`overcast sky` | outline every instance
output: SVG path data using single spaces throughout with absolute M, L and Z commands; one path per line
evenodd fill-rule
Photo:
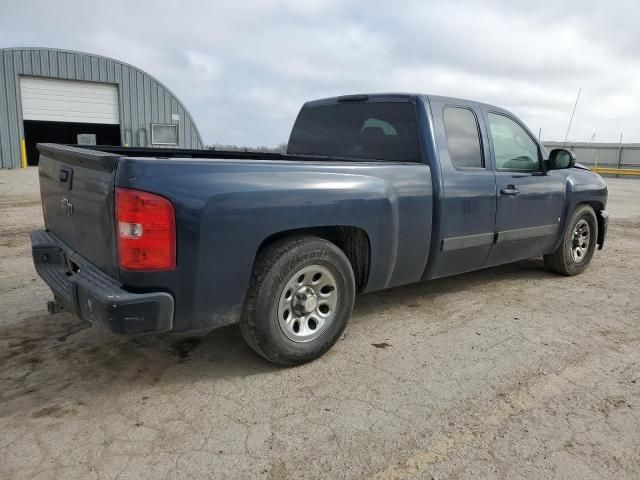
M 336 0 L 166 1 L 111 0 L 102 2 L 55 0 L 50 1 L 0 0 L 0 47 L 36 46 L 79 50 L 116 58 L 141 68 L 168 86 L 191 111 L 206 143 L 273 145 L 286 141 L 298 109 L 305 100 L 348 93 L 406 91 L 462 97 L 497 104 L 514 111 L 536 134 L 541 127 L 543 140 L 563 140 L 578 89 L 583 87 L 569 139 L 588 142 L 595 131 L 597 141 L 618 141 L 621 131 L 625 142 L 640 141 L 640 2 L 635 0 L 531 2 L 514 0 L 385 2 Z

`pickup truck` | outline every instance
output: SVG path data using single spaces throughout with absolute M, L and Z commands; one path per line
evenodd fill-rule
M 342 333 L 352 312 L 355 295 L 541 256 L 552 271 L 565 275 L 579 275 L 589 264 L 597 246 L 602 249 L 607 227 L 607 186 L 601 177 L 577 163 L 568 149 L 547 151 L 517 116 L 496 106 L 454 98 L 411 94 L 347 95 L 305 103 L 296 119 L 285 154 L 108 147 L 83 148 L 40 143 L 39 179 L 46 228 L 31 233 L 34 267 L 53 291 L 54 299 L 48 303 L 49 312 L 67 311 L 118 334 L 165 332 L 203 334 L 236 322 L 249 346 L 272 363 L 293 366 L 313 360 L 329 350 Z

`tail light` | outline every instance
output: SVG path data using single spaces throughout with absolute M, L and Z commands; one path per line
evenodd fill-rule
M 173 206 L 170 201 L 163 197 L 146 192 L 130 189 L 116 187 L 115 198 L 119 265 L 121 269 L 137 271 L 160 271 L 173 270 L 176 265 L 176 245 L 175 216 Z

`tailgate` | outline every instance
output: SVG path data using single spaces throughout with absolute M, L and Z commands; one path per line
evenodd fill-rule
M 114 184 L 115 172 L 119 156 L 114 154 L 55 144 L 38 144 L 40 154 L 39 169 L 40 188 L 46 228 L 67 245 L 100 269 L 113 277 L 118 278 L 118 266 L 114 211 Z

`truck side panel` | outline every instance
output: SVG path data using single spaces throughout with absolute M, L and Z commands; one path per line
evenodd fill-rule
M 241 313 L 256 253 L 264 240 L 277 233 L 304 228 L 328 226 L 352 226 L 366 231 L 370 245 L 370 262 L 369 277 L 364 291 L 371 291 L 419 281 L 425 268 L 429 251 L 433 208 L 430 168 L 423 164 L 334 162 L 254 161 L 231 162 L 220 160 L 162 160 L 122 158 L 118 166 L 116 185 L 161 193 L 175 204 L 179 266 L 175 272 L 138 273 L 122 271 L 121 280 L 128 288 L 141 289 L 169 286 L 176 299 L 174 330 L 206 330 L 236 322 Z
M 576 168 L 560 170 L 550 172 L 562 177 L 565 188 L 565 202 L 563 208 L 562 220 L 556 237 L 553 246 L 550 251 L 557 249 L 562 240 L 563 234 L 574 210 L 579 203 L 588 203 L 593 206 L 597 214 L 606 208 L 608 191 L 601 177 L 595 175 L 589 171 Z

